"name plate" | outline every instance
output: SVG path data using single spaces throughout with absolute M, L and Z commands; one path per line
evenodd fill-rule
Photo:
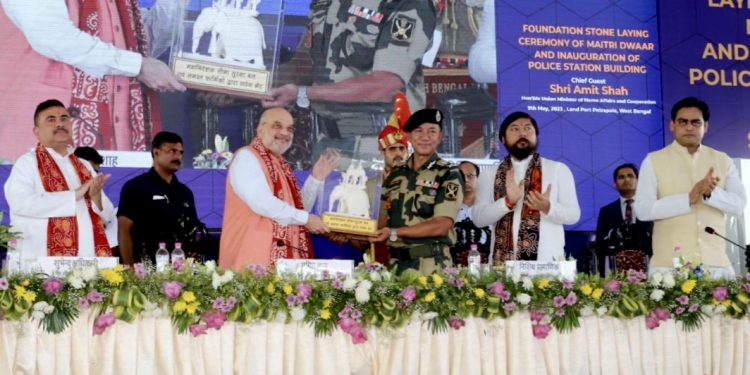
M 289 275 L 295 275 L 302 278 L 313 278 L 319 280 L 327 278 L 331 278 L 339 274 L 343 276 L 351 276 L 353 272 L 354 264 L 353 260 L 327 259 L 280 259 L 276 261 L 276 270 L 277 274 L 282 276 Z
M 72 257 L 50 256 L 37 258 L 35 262 L 25 262 L 23 265 L 25 270 L 41 269 L 42 272 L 52 276 L 62 276 L 74 269 L 90 267 L 95 267 L 101 269 L 113 268 L 119 264 L 119 257 Z
M 575 280 L 576 274 L 576 261 L 506 261 L 505 264 L 506 272 L 511 273 L 517 269 L 520 273 L 520 274 L 532 277 L 537 276 L 543 276 L 558 277 L 570 280 Z

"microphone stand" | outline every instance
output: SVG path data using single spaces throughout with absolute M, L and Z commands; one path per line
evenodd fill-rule
M 727 242 L 739 248 L 744 250 L 745 258 L 746 270 L 750 271 L 750 244 L 743 246 L 724 236 L 715 231 L 712 227 L 705 227 L 705 231 L 710 234 L 715 235 L 723 239 Z

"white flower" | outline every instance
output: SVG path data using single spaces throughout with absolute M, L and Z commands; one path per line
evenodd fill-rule
M 662 273 L 660 272 L 656 272 L 651 275 L 651 279 L 650 281 L 651 285 L 655 287 L 659 287 L 661 284 L 664 278 Z
M 523 305 L 527 305 L 530 302 L 531 298 L 528 294 L 524 293 L 521 293 L 516 296 L 516 300 L 521 304 Z
M 97 277 L 97 271 L 96 267 L 90 266 L 89 267 L 85 267 L 81 269 L 81 276 L 83 280 L 87 282 L 93 280 Z
M 603 306 L 601 306 L 596 309 L 597 316 L 604 316 L 607 312 L 607 308 Z
M 716 314 L 720 314 L 725 312 L 726 310 L 726 306 L 722 305 L 717 305 L 715 309 L 714 308 L 714 313 Z
M 593 315 L 594 311 L 592 307 L 593 306 L 587 305 L 582 308 L 581 308 L 580 312 L 583 317 L 587 317 Z
M 81 289 L 85 287 L 85 283 L 82 278 L 82 277 L 77 275 L 74 273 L 75 274 L 71 274 L 68 278 L 68 283 L 75 289 Z
M 55 307 L 52 305 L 48 305 L 44 307 L 43 312 L 46 314 L 51 314 L 53 311 L 54 313 Z
M 521 273 L 519 268 L 518 267 L 514 267 L 512 271 L 511 276 L 513 283 L 517 284 L 521 279 Z
M 430 320 L 435 318 L 439 315 L 435 312 L 427 312 L 423 314 L 422 313 L 421 318 L 423 320 Z
M 702 312 L 707 315 L 711 316 L 714 314 L 715 310 L 713 305 L 703 305 L 701 308 Z
M 524 276 L 521 281 L 522 281 L 522 287 L 526 290 L 533 290 L 534 286 L 533 281 L 528 276 Z
M 360 286 L 355 289 L 355 299 L 360 303 L 364 303 L 369 301 L 370 299 L 370 295 L 369 290 Z
M 372 282 L 368 280 L 361 280 L 358 285 L 357 288 L 363 288 L 367 290 L 370 290 L 372 286 Z
M 675 280 L 673 274 L 669 273 L 664 274 L 663 285 L 666 288 L 673 288 L 675 285 Z
M 216 268 L 216 262 L 213 260 L 211 260 L 204 263 L 204 267 L 206 268 L 207 273 L 213 273 Z
M 290 313 L 292 320 L 297 322 L 301 321 L 305 318 L 306 314 L 306 312 L 303 308 L 299 307 L 293 307 L 290 311 Z
M 392 277 L 392 275 L 388 270 L 384 270 L 382 271 L 381 272 L 382 280 L 388 282 L 386 281 L 390 281 Z
M 219 275 L 218 273 L 214 271 L 212 275 L 212 285 L 214 289 L 218 289 L 221 285 L 225 284 L 233 279 L 234 273 L 230 270 L 226 270 L 223 275 Z
M 664 290 L 659 289 L 655 289 L 651 292 L 650 297 L 650 299 L 654 301 L 661 301 L 665 293 Z
M 285 323 L 287 318 L 287 316 L 286 312 L 282 311 L 277 311 L 277 312 L 274 318 L 274 321 L 278 323 Z
M 381 281 L 381 276 L 379 272 L 377 271 L 371 271 L 369 275 L 370 279 L 375 282 Z
M 41 302 L 36 302 L 33 306 L 33 310 L 38 311 L 44 311 L 49 305 L 48 303 L 44 301 L 39 301 Z
M 45 317 L 45 313 L 41 311 L 33 311 L 31 315 L 32 318 L 37 320 L 41 320 Z
M 350 276 L 343 281 L 342 289 L 346 291 L 350 291 L 354 289 L 356 287 L 357 281 L 353 278 Z

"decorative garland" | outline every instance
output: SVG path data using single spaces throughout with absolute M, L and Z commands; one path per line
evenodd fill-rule
M 647 328 L 656 329 L 662 320 L 675 319 L 687 330 L 698 329 L 706 316 L 722 315 L 738 319 L 747 319 L 750 300 L 750 276 L 729 280 L 710 280 L 700 266 L 693 268 L 689 263 L 672 273 L 655 273 L 649 279 L 642 273 L 633 271 L 604 278 L 582 274 L 574 281 L 538 277 L 534 278 L 493 270 L 474 280 L 464 268 L 449 268 L 427 277 L 409 270 L 398 277 L 378 263 L 360 264 L 352 277 L 334 276 L 326 280 L 311 280 L 279 276 L 264 267 L 252 265 L 240 273 L 219 269 L 212 261 L 203 265 L 179 262 L 168 272 L 156 273 L 151 265 L 137 264 L 131 269 L 121 266 L 112 269 L 98 270 L 91 268 L 75 270 L 60 278 L 37 274 L 14 274 L 0 278 L 0 320 L 35 319 L 47 332 L 58 333 L 66 329 L 84 308 L 96 308 L 100 312 L 92 329 L 94 334 L 101 334 L 118 319 L 129 322 L 141 315 L 170 317 L 178 331 L 198 336 L 210 329 L 220 329 L 227 320 L 249 323 L 260 320 L 305 322 L 313 326 L 317 334 L 328 334 L 337 327 L 350 335 L 355 344 L 367 341 L 366 327 L 397 328 L 416 320 L 425 322 L 435 331 L 462 328 L 465 318 L 473 316 L 488 319 L 507 318 L 519 311 L 529 311 L 534 337 L 545 338 L 553 327 L 564 333 L 578 327 L 582 316 L 595 315 L 629 319 L 644 316 Z

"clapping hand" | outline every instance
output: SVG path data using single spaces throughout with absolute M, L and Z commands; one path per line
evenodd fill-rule
M 706 175 L 694 185 L 689 194 L 690 204 L 696 204 L 701 197 L 709 197 L 714 189 L 717 185 L 719 181 L 719 178 L 713 176 L 713 166 L 708 171 Z
M 550 201 L 551 189 L 551 185 L 548 185 L 546 190 L 542 193 L 533 190 L 528 192 L 527 197 L 525 203 L 529 208 L 543 212 L 548 215 L 551 205 Z
M 316 179 L 320 181 L 325 181 L 328 176 L 338 165 L 341 159 L 341 155 L 339 151 L 334 149 L 329 148 L 321 155 L 314 165 L 311 172 L 312 176 Z
M 524 193 L 524 180 L 521 180 L 517 185 L 515 182 L 514 169 L 510 168 L 506 174 L 506 200 L 509 205 L 514 206 L 519 200 Z

